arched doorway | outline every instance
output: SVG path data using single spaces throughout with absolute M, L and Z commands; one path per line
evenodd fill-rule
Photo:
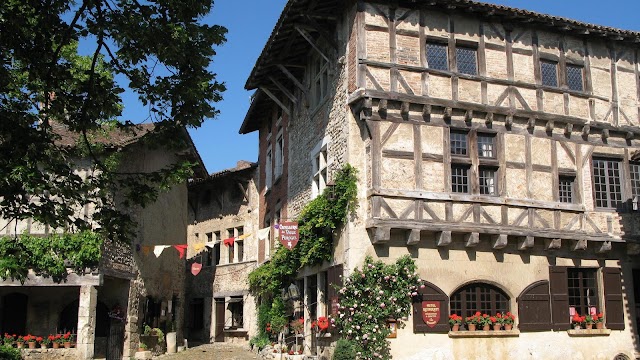
M 79 300 L 75 300 L 66 306 L 61 312 L 58 324 L 58 332 L 62 333 L 67 332 L 77 333 Z M 109 310 L 105 304 L 99 301 L 96 306 L 96 318 L 95 337 L 106 337 L 109 332 L 109 318 L 108 314 Z
M 19 334 L 26 334 L 27 307 L 28 301 L 28 296 L 20 293 L 11 293 L 3 297 L 2 320 L 2 333 Z

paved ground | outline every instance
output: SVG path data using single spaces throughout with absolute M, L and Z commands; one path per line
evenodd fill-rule
M 217 344 L 207 344 L 191 348 L 185 351 L 179 353 L 160 357 L 163 360 L 207 360 L 211 359 L 220 360 L 252 360 L 257 359 L 257 355 L 242 347 L 231 344 L 215 343 Z

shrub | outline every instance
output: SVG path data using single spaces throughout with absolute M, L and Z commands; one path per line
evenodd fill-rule
M 271 343 L 270 338 L 265 334 L 261 334 L 255 336 L 250 339 L 249 344 L 252 349 L 253 349 L 257 348 L 258 352 L 264 348 Z
M 333 354 L 332 360 L 351 360 L 356 358 L 355 349 L 353 345 L 349 340 L 343 339 L 339 339 L 336 344 L 336 347 Z
M 17 349 L 9 346 L 4 345 L 0 345 L 0 359 L 7 360 L 20 360 L 22 359 L 21 355 L 20 350 Z

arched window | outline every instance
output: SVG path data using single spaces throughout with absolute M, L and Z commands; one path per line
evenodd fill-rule
M 466 317 L 473 315 L 477 311 L 484 313 L 493 315 L 499 312 L 505 312 L 509 311 L 509 298 L 502 290 L 492 285 L 484 283 L 472 283 L 461 288 L 454 292 L 450 299 L 451 312 Z

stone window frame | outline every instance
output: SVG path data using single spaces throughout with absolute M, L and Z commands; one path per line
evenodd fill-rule
M 450 164 L 445 164 L 451 168 L 450 176 L 451 184 L 450 191 L 454 193 L 493 196 L 500 196 L 501 191 L 499 180 L 500 168 L 498 156 L 501 150 L 501 143 L 498 139 L 498 133 L 476 129 L 456 128 L 451 127 L 445 136 L 449 137 L 450 149 Z M 491 156 L 479 156 L 482 150 L 478 141 L 479 138 L 493 138 Z M 493 171 L 493 182 L 492 191 L 486 191 L 487 183 L 482 183 L 480 175 L 481 171 Z M 466 141 L 466 150 L 464 154 L 460 153 L 454 153 L 453 142 L 459 142 L 459 135 L 464 133 Z M 459 170 L 466 170 L 467 185 L 459 184 L 455 182 L 465 175 Z M 455 152 L 461 152 L 457 146 Z
M 312 164 L 312 175 L 311 180 L 312 188 L 311 199 L 314 199 L 321 194 L 326 187 L 329 180 L 329 170 L 332 160 L 329 156 L 329 144 L 331 143 L 331 139 L 328 135 L 318 143 L 310 153 L 310 157 Z
M 224 330 L 240 330 L 244 329 L 244 300 L 243 296 L 230 296 L 226 302 L 226 309 L 228 312 L 228 317 L 225 318 Z

